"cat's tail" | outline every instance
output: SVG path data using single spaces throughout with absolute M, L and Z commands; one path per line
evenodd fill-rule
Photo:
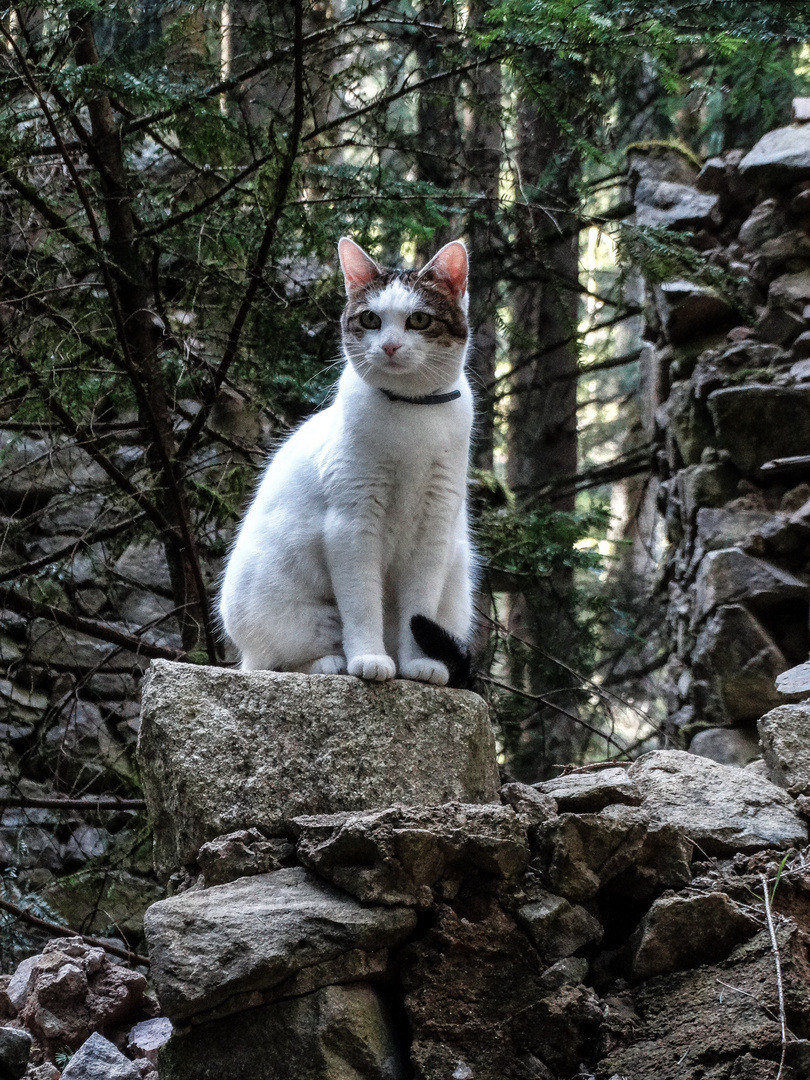
M 465 645 L 434 621 L 424 616 L 416 614 L 411 619 L 411 630 L 416 643 L 427 657 L 442 662 L 447 666 L 450 676 L 448 685 L 453 688 L 467 689 L 471 688 L 473 681 L 472 659 Z

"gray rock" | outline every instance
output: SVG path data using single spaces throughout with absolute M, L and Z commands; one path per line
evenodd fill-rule
M 539 985 L 543 991 L 551 991 L 559 989 L 564 986 L 576 986 L 584 983 L 588 973 L 589 966 L 586 959 L 571 956 L 559 960 L 546 970 L 540 978 Z
M 806 662 L 781 673 L 776 680 L 776 687 L 780 694 L 803 694 L 810 693 L 810 662 Z
M 698 404 L 692 383 L 679 380 L 672 385 L 665 408 L 669 427 L 685 464 L 696 465 L 700 463 L 703 450 L 714 439 L 710 420 L 704 407 Z
M 810 177 L 810 129 L 804 124 L 776 129 L 765 134 L 745 156 L 740 163 L 739 169 L 746 179 L 758 183 L 785 186 Z
M 799 312 L 803 312 L 804 307 L 810 300 L 810 272 L 805 271 L 783 275 L 772 282 L 769 289 L 769 303 L 772 307 L 794 309 Z
M 156 540 L 148 543 L 136 542 L 129 545 L 115 563 L 115 571 L 123 580 L 143 586 L 150 590 L 161 592 L 170 597 L 172 593 L 172 585 L 163 545 Z
M 239 830 L 203 844 L 196 859 L 204 877 L 205 886 L 223 884 L 241 877 L 280 870 L 282 861 L 293 853 L 293 847 L 289 842 L 278 838 L 266 839 L 257 829 Z
M 643 809 L 652 817 L 676 826 L 708 855 L 727 856 L 737 852 L 752 853 L 769 847 L 784 848 L 807 844 L 807 825 L 795 812 L 789 796 L 775 785 L 749 771 L 727 766 L 681 751 L 668 750 L 649 753 L 636 761 L 628 771 L 644 793 Z
M 583 945 L 600 942 L 604 932 L 601 922 L 583 907 L 571 904 L 566 899 L 549 892 L 522 906 L 517 910 L 516 915 L 540 954 L 549 961 L 569 957 Z
M 576 813 L 595 813 L 612 804 L 640 805 L 642 797 L 638 789 L 628 777 L 626 769 L 620 766 L 565 775 L 533 785 L 536 790 L 555 799 L 561 812 Z
M 764 463 L 773 459 L 805 453 L 810 449 L 810 397 L 805 389 L 764 384 L 750 384 L 716 390 L 709 395 L 708 403 L 720 445 L 728 451 L 732 461 L 744 474 L 751 475 Z
M 505 879 L 524 872 L 530 856 L 525 827 L 510 806 L 478 806 L 453 803 L 437 807 L 409 808 L 398 806 L 375 812 L 295 818 L 293 825 L 299 838 L 297 852 L 301 861 L 364 902 L 389 905 L 406 904 L 427 909 L 433 902 L 433 889 L 441 884 L 442 896 L 454 895 L 462 879 L 474 869 Z
M 759 247 L 763 242 L 780 236 L 786 228 L 786 218 L 776 199 L 768 199 L 758 204 L 751 213 L 741 227 L 738 237 L 739 242 L 749 249 Z
M 145 658 L 89 636 L 52 623 L 44 619 L 34 619 L 30 627 L 30 640 L 27 656 L 29 661 L 43 664 L 49 667 L 73 670 L 77 668 L 94 669 L 103 665 L 107 671 L 124 671 L 128 673 L 137 667 L 145 668 L 149 661 Z M 131 631 L 126 625 L 107 622 L 106 626 L 126 634 Z
M 635 190 L 636 221 L 639 226 L 672 226 L 678 228 L 709 226 L 718 224 L 720 220 L 718 195 L 700 193 L 690 185 L 664 180 L 658 181 L 651 178 L 641 180 Z
M 758 722 L 758 728 L 765 761 L 772 779 L 795 796 L 810 795 L 810 741 L 807 736 L 810 729 L 810 702 L 781 705 L 760 718 Z
M 631 188 L 634 192 L 641 180 L 665 181 L 674 182 L 685 185 L 695 184 L 699 170 L 694 160 L 676 147 L 668 144 L 651 142 L 642 144 L 633 144 L 627 151 L 628 179 Z
M 676 281 L 664 283 L 656 289 L 656 306 L 668 340 L 675 345 L 680 345 L 696 337 L 729 329 L 742 321 L 739 313 L 729 301 L 712 290 L 689 282 Z M 717 198 L 713 196 L 695 196 L 699 198 Z
M 650 980 L 638 989 L 634 997 L 640 1006 L 627 1031 L 629 1037 L 617 1040 L 596 1068 L 599 1080 L 616 1076 L 644 1080 L 696 1080 L 701 1076 L 717 1080 L 776 1080 L 781 1047 L 779 1020 L 760 1006 L 760 1002 L 776 1003 L 776 985 L 773 948 L 767 928 L 732 951 L 730 956 L 715 966 L 707 964 Z M 776 923 L 777 946 L 780 954 L 784 995 L 793 1015 L 807 1016 L 810 1002 L 807 984 L 804 936 L 792 920 L 784 918 Z M 802 1080 L 808 1074 L 797 1070 L 793 1080 Z M 785 1068 L 782 1080 L 788 1080 L 789 1074 Z M 773 996 L 765 997 L 766 986 Z
M 612 895 L 647 901 L 668 889 L 683 889 L 691 880 L 691 862 L 693 854 L 693 846 L 682 830 L 668 823 L 650 820 L 638 858 L 608 883 L 606 891 Z
M 241 879 L 200 891 L 190 891 L 155 904 L 146 912 L 145 929 L 152 965 L 152 976 L 163 1013 L 175 1023 L 224 1005 L 223 1012 L 241 1011 L 268 1000 L 311 991 L 319 986 L 384 971 L 388 948 L 402 940 L 415 927 L 416 917 L 408 908 L 364 908 L 356 899 L 322 881 L 301 867 Z
M 537 825 L 556 816 L 558 811 L 557 802 L 550 796 L 542 793 L 532 786 L 518 782 L 511 782 L 504 785 L 501 789 L 501 799 L 504 804 L 511 806 L 524 826 L 531 832 Z
M 718 762 L 722 764 L 743 767 L 760 756 L 758 741 L 755 734 L 745 729 L 733 728 L 709 728 L 700 731 L 694 736 L 689 745 L 689 752 Z
M 9 1080 L 20 1080 L 25 1075 L 28 1064 L 32 1042 L 32 1038 L 28 1032 L 16 1028 L 0 1027 L 0 1074 Z
M 668 895 L 656 900 L 630 940 L 630 975 L 638 981 L 673 971 L 684 970 L 723 959 L 733 948 L 752 937 L 759 929 L 759 924 L 741 911 L 724 892 L 713 892 L 690 896 Z
M 157 1065 L 159 1049 L 169 1040 L 173 1032 L 173 1027 L 170 1020 L 166 1017 L 158 1017 L 139 1022 L 133 1027 L 127 1038 L 127 1048 L 134 1059 L 147 1059 Z
M 303 815 L 374 809 L 400 802 L 413 806 L 459 801 L 467 803 L 497 802 L 499 785 L 493 737 L 484 701 L 470 692 L 435 688 L 403 681 L 376 686 L 348 676 L 311 676 L 260 671 L 244 672 L 156 661 L 144 680 L 138 753 L 145 795 L 154 832 L 154 854 L 157 871 L 167 876 L 181 865 L 192 863 L 202 843 L 243 828 L 258 827 L 267 835 L 288 833 L 290 819 Z
M 62 1080 L 141 1080 L 141 1072 L 134 1062 L 124 1056 L 113 1044 L 95 1031 L 74 1055 L 62 1074 Z
M 807 598 L 810 588 L 799 578 L 764 560 L 752 556 L 734 547 L 709 552 L 701 562 L 696 579 L 694 620 L 695 624 L 719 606 L 745 602 L 761 608 L 786 600 Z
M 25 1080 L 60 1080 L 61 1074 L 60 1070 L 49 1061 L 39 1066 L 29 1066 L 25 1076 Z
M 553 892 L 575 902 L 591 900 L 604 885 L 636 862 L 644 844 L 649 817 L 641 808 L 614 804 L 595 814 L 561 814 L 559 818 L 538 827 L 537 854 L 530 865 L 540 873 L 544 885 Z
M 810 331 L 804 331 L 793 341 L 791 350 L 793 355 L 800 358 L 797 362 L 793 363 L 790 370 L 791 375 L 798 381 L 806 381 L 810 380 Z
M 694 465 L 680 470 L 677 475 L 677 485 L 684 514 L 685 520 L 691 522 L 700 507 L 721 507 L 736 495 L 739 474 L 732 468 L 725 464 L 706 464 Z
M 701 507 L 697 512 L 697 530 L 699 542 L 706 552 L 737 546 L 745 548 L 754 536 L 760 535 L 762 531 L 773 519 L 773 514 L 764 511 Z
M 399 1055 L 393 1028 L 379 995 L 371 986 L 359 983 L 342 986 L 330 986 L 307 995 L 250 1010 L 233 1017 L 199 1026 L 184 1034 L 176 1035 L 159 1051 L 159 1073 L 162 1080 L 260 1080 L 400 1080 L 410 1075 Z
M 804 320 L 796 313 L 787 309 L 778 307 L 770 308 L 764 309 L 756 324 L 756 333 L 763 341 L 771 343 L 775 346 L 789 346 L 805 326 Z
M 24 1007 L 25 1001 L 31 986 L 35 966 L 40 958 L 39 954 L 23 959 L 14 972 L 6 989 L 6 994 L 13 1007 L 19 1012 Z
M 692 671 L 701 685 L 699 705 L 702 719 L 721 725 L 729 725 L 751 723 L 783 700 L 772 682 L 788 665 L 782 651 L 762 624 L 742 604 L 720 608 L 704 627 L 692 652 Z

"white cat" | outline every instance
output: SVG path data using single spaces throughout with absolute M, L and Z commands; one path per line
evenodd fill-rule
M 272 458 L 236 538 L 225 574 L 220 606 L 224 627 L 241 652 L 242 668 L 353 675 L 380 682 L 398 676 L 443 685 L 448 682 L 448 666 L 425 655 L 414 639 L 410 621 L 417 615 L 434 621 L 463 643 L 469 638 L 472 612 L 471 557 L 465 496 L 473 400 L 463 369 L 468 342 L 467 251 L 460 241 L 449 242 L 420 272 L 381 269 L 357 244 L 344 236 L 338 247 L 348 300 L 342 319 L 343 350 L 347 359 L 333 404 L 309 419 L 289 437 Z

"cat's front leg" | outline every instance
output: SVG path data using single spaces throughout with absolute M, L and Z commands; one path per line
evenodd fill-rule
M 396 663 L 385 651 L 383 635 L 382 572 L 382 545 L 379 522 L 361 515 L 331 513 L 327 519 L 325 532 L 327 559 L 334 593 L 343 624 L 343 641 L 347 673 L 372 681 L 385 681 L 395 678 Z

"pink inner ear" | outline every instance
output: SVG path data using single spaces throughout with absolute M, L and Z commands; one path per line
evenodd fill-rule
M 338 245 L 338 252 L 341 266 L 344 276 L 347 292 L 356 289 L 363 287 L 380 275 L 380 270 L 376 263 L 364 252 L 362 248 L 348 237 L 342 237 Z
M 422 274 L 430 272 L 432 276 L 437 277 L 447 284 L 456 296 L 461 296 L 466 291 L 468 272 L 468 258 L 465 245 L 459 241 L 452 241 L 443 247 L 426 266 L 423 270 Z

